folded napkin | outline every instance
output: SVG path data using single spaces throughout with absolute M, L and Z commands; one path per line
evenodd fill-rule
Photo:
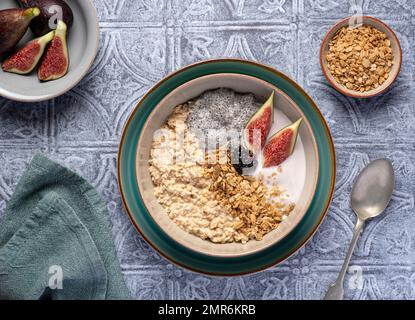
M 94 188 L 82 178 L 73 172 L 41 155 L 36 155 L 21 179 L 7 206 L 4 219 L 0 222 L 0 299 L 130 299 L 115 252 L 107 211 Z

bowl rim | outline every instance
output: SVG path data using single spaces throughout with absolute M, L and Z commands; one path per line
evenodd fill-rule
M 337 179 L 336 152 L 333 139 L 328 125 L 320 110 L 315 102 L 307 92 L 296 82 L 289 77 L 284 73 L 268 65 L 254 61 L 236 58 L 215 58 L 198 61 L 182 67 L 168 74 L 147 91 L 134 107 L 123 127 L 123 132 L 121 137 L 116 159 L 117 163 L 117 180 L 123 205 L 128 217 L 135 229 L 151 248 L 168 261 L 179 267 L 201 274 L 217 277 L 238 277 L 244 275 L 257 273 L 279 264 L 283 262 L 303 248 L 311 239 L 322 223 L 328 212 L 334 196 L 335 184 Z M 318 220 L 313 227 L 301 240 L 295 248 L 278 259 L 251 270 L 227 273 L 203 270 L 201 268 L 192 266 L 171 257 L 160 249 L 149 238 L 142 230 L 133 217 L 132 213 L 128 204 L 121 179 L 122 175 L 121 168 L 121 163 L 124 144 L 126 137 L 126 131 L 143 102 L 158 88 L 166 81 L 176 76 L 182 72 L 198 66 L 210 63 L 219 63 L 224 62 L 248 64 L 256 67 L 261 68 L 278 75 L 287 81 L 297 89 L 313 107 L 326 132 L 330 149 L 330 153 L 332 165 L 329 192 L 327 196 L 327 201 L 322 209 Z
M 320 49 L 320 65 L 322 70 L 325 77 L 332 87 L 344 95 L 349 96 L 355 98 L 370 98 L 381 94 L 388 90 L 395 81 L 399 74 L 401 69 L 402 61 L 402 49 L 398 38 L 392 28 L 385 23 L 379 19 L 372 16 L 365 15 L 362 16 L 363 20 L 371 20 L 376 23 L 381 25 L 385 28 L 391 33 L 393 40 L 396 44 L 398 49 L 398 55 L 399 61 L 396 73 L 393 76 L 392 81 L 378 92 L 370 93 L 370 90 L 366 93 L 353 93 L 344 89 L 342 85 L 335 82 L 336 81 L 331 80 L 328 74 L 328 69 L 324 67 L 324 62 L 326 59 L 323 54 L 324 48 L 329 40 L 330 33 L 337 29 L 346 21 L 354 16 L 349 16 L 340 20 L 333 25 L 327 32 L 321 44 Z
M 139 135 L 135 157 L 136 166 L 138 167 L 139 159 L 139 147 L 143 137 L 143 133 L 150 122 L 151 117 L 170 96 L 170 95 L 183 89 L 183 87 L 198 79 L 205 78 L 213 78 L 225 75 L 232 75 L 244 78 L 251 78 L 266 85 L 270 86 L 275 93 L 284 96 L 297 111 L 301 116 L 309 131 L 315 158 L 316 158 L 314 169 L 316 173 L 314 180 L 313 178 L 312 188 L 304 207 L 301 211 L 301 216 L 295 224 L 293 224 L 287 233 L 276 241 L 272 241 L 266 245 L 258 249 L 247 252 L 235 254 L 217 254 L 199 251 L 194 248 L 190 247 L 184 242 L 177 240 L 177 237 L 173 237 L 160 225 L 151 212 L 144 199 L 140 188 L 138 172 L 136 171 L 135 179 L 138 186 L 139 195 L 144 206 L 149 213 L 149 215 L 156 225 L 162 230 L 174 241 L 194 252 L 199 253 L 213 257 L 229 258 L 238 257 L 259 253 L 271 246 L 275 245 L 289 235 L 301 221 L 303 219 L 309 208 L 315 195 L 319 178 L 320 170 L 320 157 L 318 152 L 317 143 L 314 132 L 307 118 L 303 112 L 289 95 L 284 92 L 274 85 L 266 81 L 250 75 L 222 72 L 224 73 L 218 73 L 206 75 L 190 80 L 175 88 L 161 100 L 152 110 L 147 117 L 144 123 Z
M 91 58 L 88 64 L 80 74 L 78 78 L 55 93 L 48 94 L 40 96 L 25 96 L 7 91 L 0 88 L 0 96 L 7 99 L 13 100 L 13 101 L 26 103 L 47 101 L 60 96 L 64 94 L 72 89 L 80 83 L 84 78 L 87 74 L 91 68 L 94 62 L 97 55 L 99 45 L 100 37 L 100 32 L 99 21 L 98 17 L 97 10 L 92 0 L 82 0 L 90 8 L 90 12 L 91 16 L 95 22 L 95 43 L 91 57 Z

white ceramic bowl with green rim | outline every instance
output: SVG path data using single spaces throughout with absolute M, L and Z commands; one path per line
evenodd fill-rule
M 71 8 L 73 12 L 74 18 L 73 26 L 69 32 L 67 41 L 68 45 L 70 63 L 68 73 L 60 79 L 54 81 L 44 82 L 39 81 L 37 75 L 37 67 L 33 72 L 28 75 L 20 75 L 4 72 L 0 67 L 0 96 L 13 100 L 25 102 L 32 102 L 48 100 L 63 94 L 71 89 L 82 80 L 89 70 L 96 56 L 99 43 L 99 25 L 96 10 L 91 0 L 64 0 Z M 17 2 L 13 0 L 2 0 L 0 3 L 0 10 L 18 7 Z M 20 42 L 17 48 L 34 38 L 29 28 L 27 33 Z M 2 56 L 2 62 L 7 56 Z
M 307 210 L 314 196 L 319 174 L 319 159 L 316 142 L 312 129 L 305 116 L 289 96 L 267 82 L 251 76 L 231 73 L 227 74 L 216 74 L 200 77 L 185 83 L 171 92 L 156 106 L 147 119 L 139 138 L 136 156 L 137 184 L 144 204 L 153 219 L 172 239 L 191 250 L 208 255 L 222 257 L 234 257 L 252 254 L 260 251 L 276 243 L 288 235 L 300 222 Z M 176 106 L 197 97 L 205 91 L 218 88 L 229 88 L 237 92 L 253 93 L 259 101 L 265 101 L 272 91 L 276 92 L 274 106 L 274 124 L 271 130 L 270 135 L 301 117 L 305 120 L 300 128 L 299 135 L 295 149 L 291 157 L 282 164 L 282 172 L 277 175 L 278 184 L 287 190 L 290 195 L 290 201 L 295 201 L 296 207 L 286 219 L 274 230 L 269 233 L 260 241 L 252 240 L 245 244 L 237 243 L 219 244 L 204 240 L 185 231 L 176 225 L 169 217 L 154 195 L 154 188 L 149 171 L 149 165 L 150 149 L 154 134 L 165 122 Z M 266 174 L 270 175 L 278 169 L 274 167 L 271 171 L 267 169 Z

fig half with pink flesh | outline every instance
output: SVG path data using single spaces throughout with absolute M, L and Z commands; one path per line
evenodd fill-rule
M 277 166 L 283 162 L 293 153 L 296 143 L 298 135 L 299 129 L 303 119 L 301 118 L 294 123 L 282 129 L 271 137 L 265 146 L 263 152 L 263 168 Z
M 43 57 L 38 71 L 38 76 L 41 81 L 47 81 L 54 80 L 58 79 L 62 77 L 67 73 L 69 65 L 69 59 L 66 38 L 67 29 L 66 25 L 63 21 L 59 20 L 54 36 Z
M 274 102 L 274 90 L 268 99 L 250 119 L 247 123 L 245 127 L 244 134 L 244 139 L 245 147 L 254 153 L 258 153 L 264 146 L 266 141 L 267 136 L 271 128 L 273 122 Z
M 53 31 L 39 38 L 33 40 L 27 43 L 24 47 L 19 50 L 5 61 L 2 65 L 3 70 L 7 72 L 15 73 L 20 74 L 28 74 L 35 68 L 43 54 L 46 46 L 54 37 L 54 31 Z

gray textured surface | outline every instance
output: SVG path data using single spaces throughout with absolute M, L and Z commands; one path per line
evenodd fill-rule
M 391 25 L 397 33 L 404 51 L 402 72 L 391 90 L 382 96 L 363 101 L 344 97 L 328 86 L 322 75 L 318 61 L 319 45 L 324 34 L 335 21 L 349 14 L 350 7 L 355 1 L 321 0 L 95 0 L 101 23 L 101 41 L 99 53 L 91 72 L 75 89 L 60 98 L 39 104 L 25 105 L 0 99 L 0 213 L 10 196 L 19 177 L 34 153 L 40 151 L 76 170 L 95 186 L 107 203 L 111 214 L 114 238 L 123 271 L 133 296 L 140 299 L 161 298 L 290 299 L 321 298 L 328 285 L 337 275 L 349 241 L 355 219 L 349 207 L 349 194 L 352 182 L 360 169 L 370 160 L 380 157 L 389 157 L 393 162 L 397 176 L 396 190 L 386 215 L 368 224 L 352 260 L 355 273 L 362 274 L 361 283 L 352 275 L 346 279 L 346 297 L 356 299 L 415 298 L 415 217 L 414 213 L 415 173 L 415 116 L 414 49 L 415 3 L 409 0 L 356 1 L 363 4 L 365 13 L 381 18 Z M 177 68 L 199 60 L 214 57 L 237 57 L 264 62 L 285 72 L 301 84 L 319 105 L 331 128 L 336 145 L 338 174 L 334 201 L 326 219 L 311 241 L 297 254 L 281 265 L 251 276 L 223 279 L 198 275 L 173 266 L 151 250 L 134 229 L 123 210 L 116 179 L 116 151 L 122 128 L 132 108 L 138 100 L 156 81 Z

